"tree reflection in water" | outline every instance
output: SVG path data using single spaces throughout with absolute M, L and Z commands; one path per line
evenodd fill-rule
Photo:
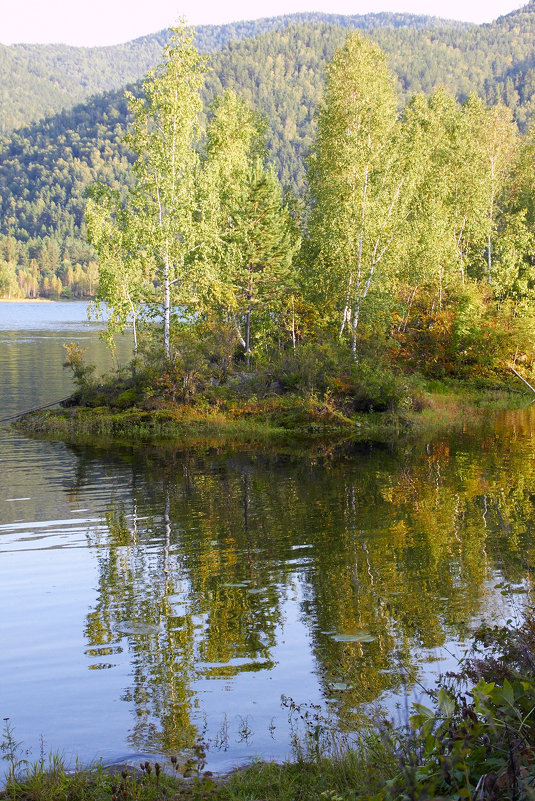
M 400 690 L 408 675 L 414 677 L 423 658 L 435 647 L 467 637 L 475 619 L 501 609 L 503 598 L 495 587 L 503 578 L 530 594 L 533 557 L 535 463 L 532 425 L 513 417 L 491 430 L 439 441 L 397 452 L 389 449 L 347 452 L 331 459 L 251 455 L 211 456 L 172 451 L 126 454 L 131 471 L 130 506 L 111 503 L 103 531 L 89 537 L 90 546 L 97 551 L 99 568 L 98 601 L 87 617 L 86 636 L 92 649 L 128 647 L 132 668 L 131 686 L 123 693 L 135 715 L 129 739 L 133 747 L 168 752 L 189 747 L 200 733 L 215 739 L 222 720 L 215 720 L 199 689 L 205 680 L 218 680 L 228 693 L 230 710 L 240 674 L 259 673 L 258 694 L 269 693 L 275 719 L 280 712 L 281 683 L 267 684 L 277 665 L 280 642 L 294 636 L 295 626 L 305 626 L 310 650 L 299 664 L 288 665 L 288 671 L 309 671 L 320 684 L 329 711 L 342 727 L 352 728 L 358 705 Z M 78 451 L 81 462 L 96 458 L 90 451 Z M 237 709 L 248 720 L 253 708 Z

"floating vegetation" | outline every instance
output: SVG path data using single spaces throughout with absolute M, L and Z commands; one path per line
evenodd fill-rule
M 118 624 L 116 628 L 117 633 L 124 635 L 145 635 L 160 632 L 160 626 L 156 624 L 151 624 L 143 622 L 130 621 L 126 621 Z
M 373 635 L 366 632 L 357 632 L 352 634 L 338 633 L 331 635 L 333 640 L 337 642 L 351 642 L 368 643 L 376 640 L 377 638 Z
M 234 582 L 236 583 L 229 582 L 225 582 L 227 583 L 222 583 L 221 586 L 235 588 L 246 587 L 249 582 Z

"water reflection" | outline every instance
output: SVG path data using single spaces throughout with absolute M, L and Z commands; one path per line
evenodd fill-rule
M 199 734 L 209 741 L 209 767 L 222 770 L 253 756 L 284 758 L 289 754 L 291 733 L 287 709 L 280 705 L 281 695 L 322 705 L 342 727 L 352 728 L 359 705 L 401 690 L 407 675 L 425 672 L 428 659 L 455 649 L 481 617 L 518 615 L 532 594 L 535 454 L 535 409 L 504 414 L 494 426 L 402 450 L 351 450 L 330 459 L 213 452 L 202 454 L 175 449 L 91 449 L 29 439 L 0 428 L 0 608 L 2 612 L 0 714 L 14 722 L 17 737 L 39 754 L 38 737 L 43 734 L 48 748 L 85 761 L 101 756 L 110 760 L 137 752 L 170 752 L 191 744 Z M 89 360 L 103 368 L 110 360 L 90 329 L 35 329 L 34 311 L 26 308 L 32 333 L 2 333 L 0 407 L 4 415 L 69 393 L 70 377 L 62 368 L 64 341 L 75 337 L 90 348 Z
M 101 656 L 91 667 L 112 667 L 111 655 L 127 649 L 132 668 L 131 683 L 123 695 L 135 717 L 127 740 L 134 750 L 170 751 L 190 745 L 201 729 L 215 743 L 217 726 L 221 724 L 221 704 L 212 712 L 211 695 L 224 690 L 231 694 L 226 703 L 258 725 L 253 704 L 261 706 L 260 725 L 267 727 L 267 708 L 283 735 L 288 732 L 278 698 L 292 685 L 298 701 L 324 699 L 343 725 L 352 727 L 357 706 L 399 689 L 409 671 L 438 646 L 463 640 L 480 615 L 503 614 L 502 578 L 529 595 L 533 560 L 533 443 L 530 421 L 513 415 L 475 441 L 468 435 L 456 441 L 446 439 L 403 454 L 386 451 L 352 454 L 328 464 L 312 460 L 246 455 L 227 458 L 174 452 L 128 455 L 130 490 L 128 501 L 108 505 L 104 526 L 88 537 L 89 548 L 96 549 L 99 573 L 98 600 L 87 616 L 85 633 L 90 653 Z M 91 476 L 98 461 L 89 451 L 78 451 L 79 475 Z M 302 651 L 289 650 L 280 662 L 286 640 L 301 640 Z M 256 677 L 242 690 L 239 677 Z M 507 436 L 512 421 L 516 437 Z M 204 688 L 217 681 L 220 690 Z M 283 737 L 277 747 L 288 749 Z

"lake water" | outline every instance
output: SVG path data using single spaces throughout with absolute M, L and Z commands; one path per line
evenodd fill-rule
M 282 759 L 290 755 L 294 726 L 285 696 L 300 704 L 315 704 L 343 729 L 351 730 L 360 705 L 400 697 L 415 675 L 431 682 L 433 673 L 452 667 L 479 621 L 519 617 L 531 596 L 531 578 L 535 557 L 535 413 L 532 409 L 504 414 L 482 429 L 396 450 L 351 448 L 334 458 L 294 458 L 250 452 L 197 454 L 171 443 L 165 448 L 76 447 L 28 438 L 3 425 L 0 430 L 0 718 L 9 718 L 17 736 L 37 759 L 41 734 L 47 751 L 60 751 L 71 761 L 134 759 L 136 754 L 181 754 L 200 736 L 208 745 L 208 767 L 220 772 L 256 756 Z M 0 417 L 65 396 L 70 390 L 70 375 L 62 368 L 63 342 L 79 341 L 102 370 L 110 363 L 95 323 L 86 323 L 84 304 L 4 304 L 0 305 Z M 124 343 L 118 359 L 126 361 L 128 346 Z

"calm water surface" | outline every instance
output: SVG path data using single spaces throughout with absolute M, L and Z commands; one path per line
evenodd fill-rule
M 400 695 L 408 673 L 431 681 L 432 673 L 451 666 L 478 621 L 518 616 L 530 598 L 535 516 L 535 411 L 504 414 L 493 426 L 397 451 L 349 449 L 336 459 L 289 458 L 250 453 L 201 455 L 175 448 L 153 449 L 82 448 L 27 438 L 4 426 L 0 435 L 0 717 L 10 717 L 17 737 L 38 756 L 41 733 L 49 751 L 60 750 L 70 759 L 114 761 L 140 754 L 167 754 L 187 749 L 199 735 L 208 743 L 208 766 L 221 771 L 254 756 L 284 758 L 290 754 L 293 725 L 280 696 L 316 705 L 350 731 L 359 705 Z M 71 380 L 61 366 L 63 341 L 80 340 L 103 370 L 107 358 L 94 323 L 86 324 L 82 304 L 0 304 L 0 417 L 68 394 Z

